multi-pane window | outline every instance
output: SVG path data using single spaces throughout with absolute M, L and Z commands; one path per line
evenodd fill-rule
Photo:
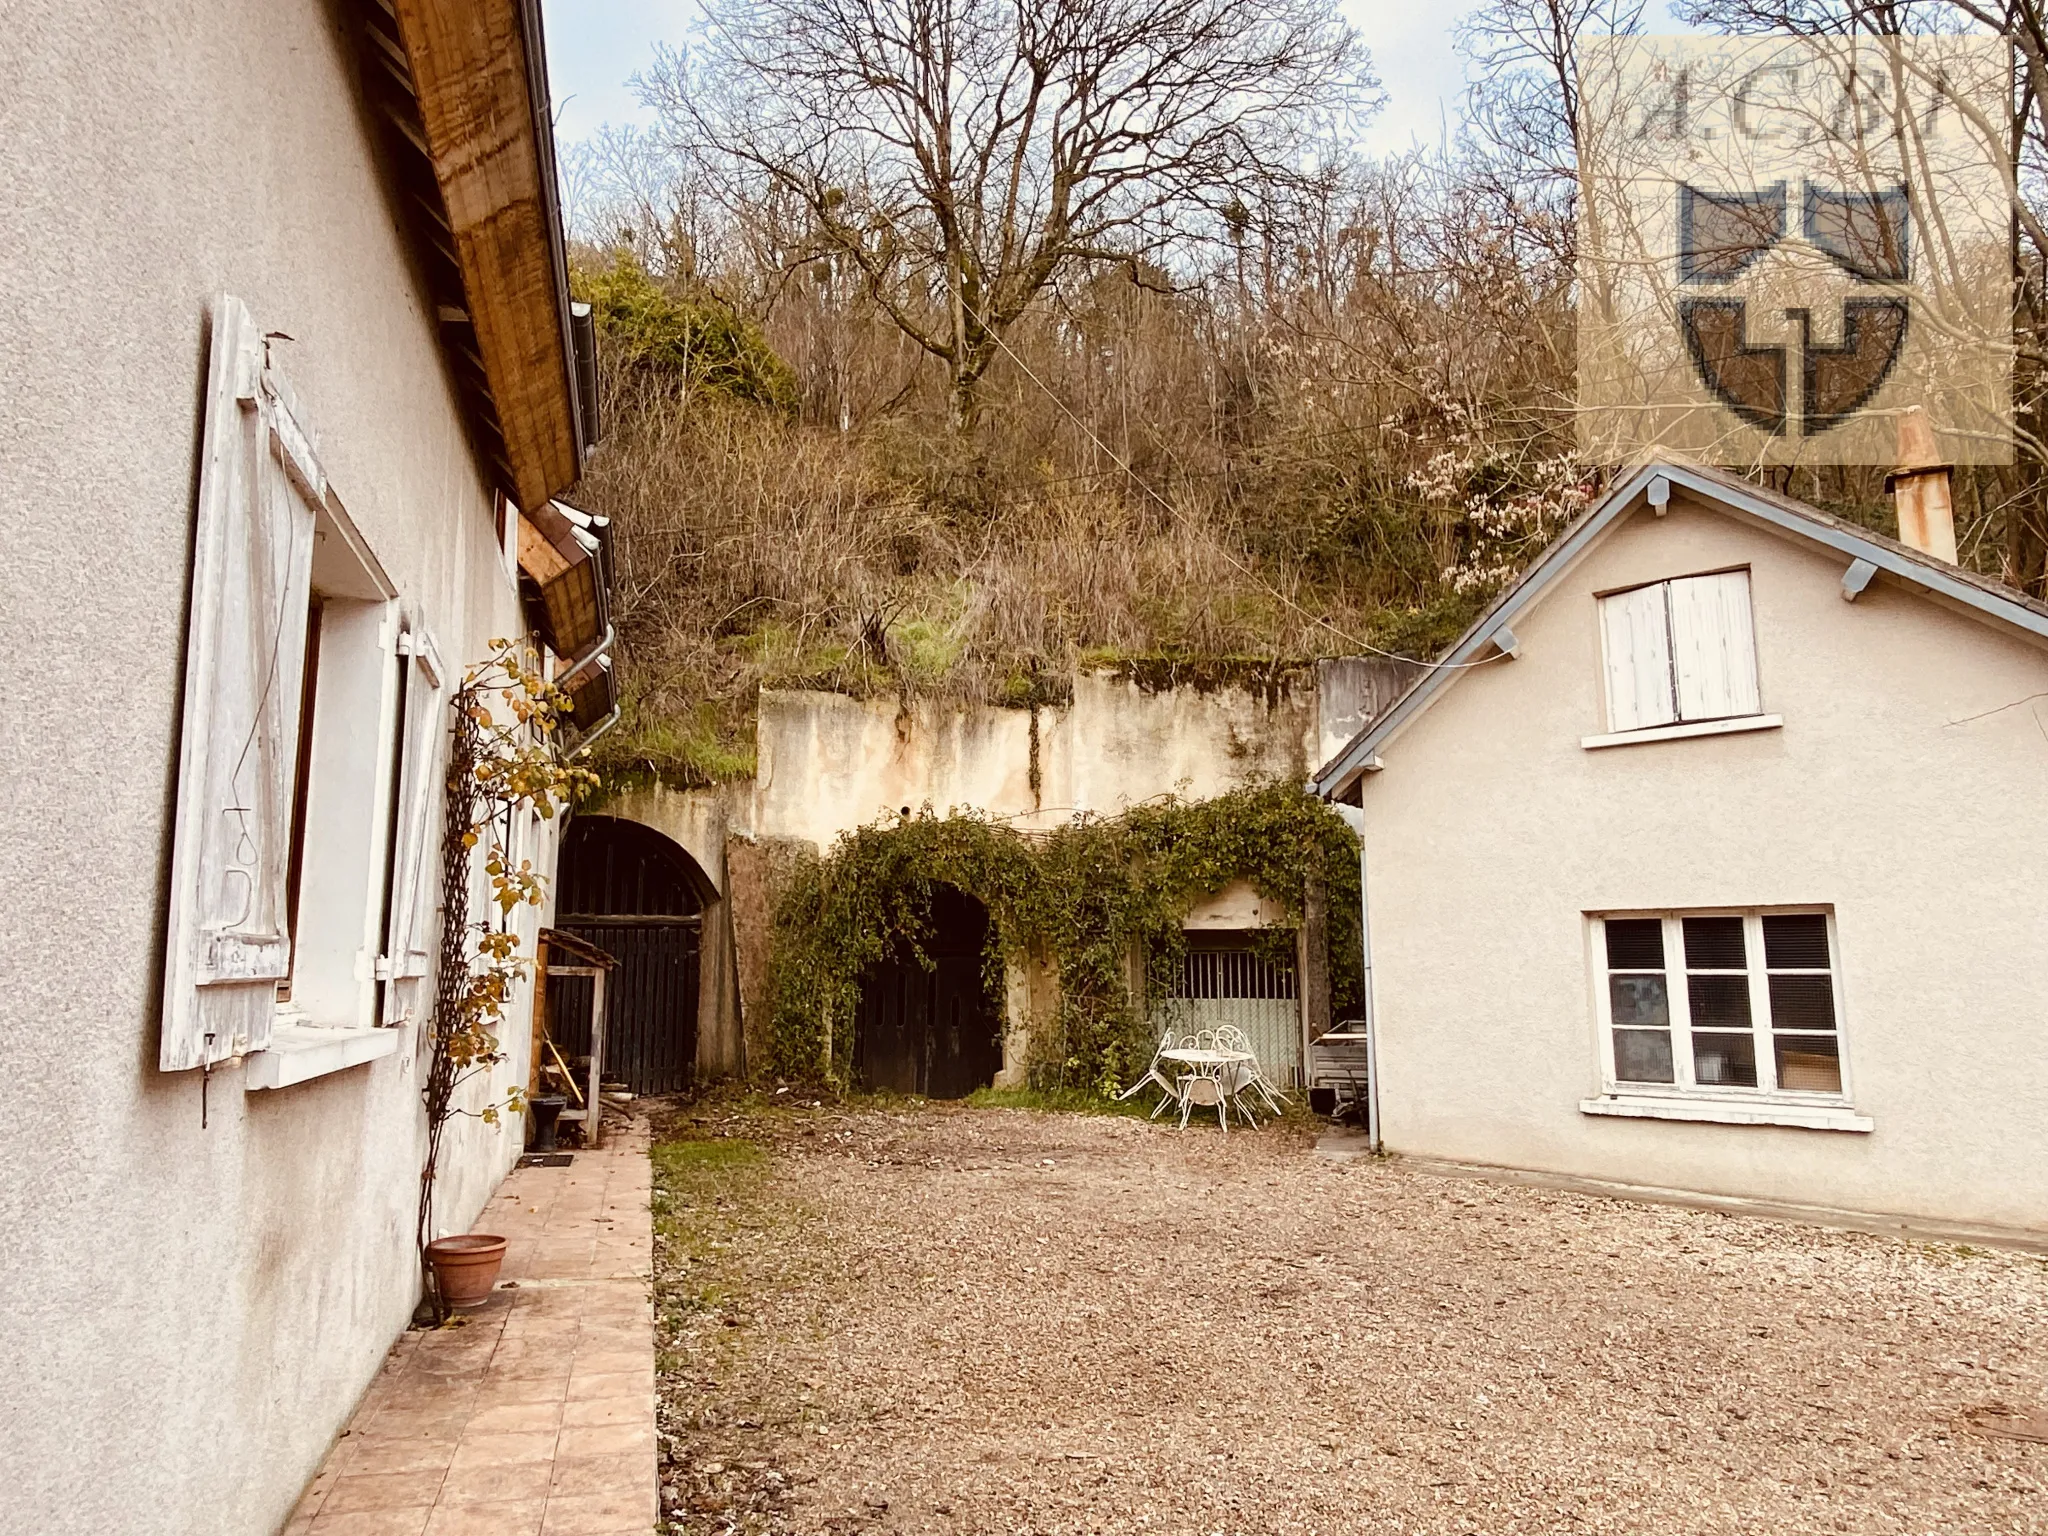
M 1663 581 L 1601 596 L 1599 600 L 1610 732 L 1619 732 L 1756 715 L 1762 710 L 1752 616 L 1749 571 L 1733 570 Z
M 1689 914 L 1601 919 L 1604 974 L 1603 1000 L 1611 1082 L 1697 1091 L 1841 1095 L 1843 1083 L 1829 917 L 1822 911 Z

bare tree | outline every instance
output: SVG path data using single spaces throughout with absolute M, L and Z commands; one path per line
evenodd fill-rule
M 1329 0 L 713 0 L 702 46 L 693 56 L 666 49 L 638 84 L 678 140 L 754 198 L 776 193 L 798 200 L 813 225 L 810 255 L 858 272 L 877 306 L 920 348 L 946 365 L 955 426 L 972 424 L 980 381 L 1002 349 L 1004 336 L 1045 289 L 1082 267 L 1123 263 L 1136 277 L 1182 242 L 1224 232 L 1254 201 L 1244 190 L 1300 178 L 1332 125 L 1377 104 L 1365 50 Z
M 1488 191 L 1504 211 L 1503 222 L 1534 241 L 1551 260 L 1568 262 L 1573 258 L 1580 122 L 1577 52 L 1582 37 L 1631 34 L 1640 29 L 1644 0 L 1488 0 L 1459 23 L 1456 36 L 1468 73 L 1465 176 L 1477 190 Z

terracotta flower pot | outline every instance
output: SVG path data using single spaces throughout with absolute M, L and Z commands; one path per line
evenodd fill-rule
M 481 1304 L 491 1296 L 507 1247 L 507 1239 L 501 1236 L 467 1234 L 440 1238 L 427 1244 L 427 1257 L 432 1267 L 443 1304 L 449 1307 L 469 1307 Z

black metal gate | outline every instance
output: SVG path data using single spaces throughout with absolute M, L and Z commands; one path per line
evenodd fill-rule
M 575 818 L 565 836 L 555 926 L 612 954 L 619 962 L 607 982 L 606 1075 L 640 1094 L 670 1093 L 690 1085 L 696 1057 L 702 911 L 709 883 L 684 849 L 650 827 L 612 817 L 586 816 Z M 590 982 L 564 977 L 549 987 L 547 1012 L 550 1035 L 566 1056 L 589 1053 Z
M 979 902 L 948 886 L 933 892 L 932 935 L 926 949 L 936 968 L 928 972 L 907 951 L 869 969 L 862 977 L 856 1040 L 856 1077 L 866 1088 L 959 1099 L 990 1083 L 1002 1063 L 1001 1011 L 985 980 L 984 951 L 988 933 L 988 914 Z

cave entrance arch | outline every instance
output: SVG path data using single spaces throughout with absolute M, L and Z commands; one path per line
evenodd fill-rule
M 930 937 L 923 948 L 936 967 L 928 972 L 901 942 L 895 955 L 862 973 L 854 1061 L 855 1079 L 864 1088 L 943 1098 L 962 1098 L 991 1083 L 1002 1065 L 1002 1008 L 985 976 L 984 961 L 991 921 L 984 904 L 954 887 L 941 884 L 933 888 Z
M 566 831 L 560 860 L 555 926 L 612 954 L 619 963 L 608 979 L 604 1073 L 637 1094 L 672 1093 L 690 1086 L 697 1058 L 701 935 L 704 909 L 716 893 L 699 865 L 681 845 L 645 824 L 608 816 L 575 816 Z M 550 1035 L 566 1055 L 589 1053 L 589 982 L 565 977 L 549 986 L 547 1009 Z

